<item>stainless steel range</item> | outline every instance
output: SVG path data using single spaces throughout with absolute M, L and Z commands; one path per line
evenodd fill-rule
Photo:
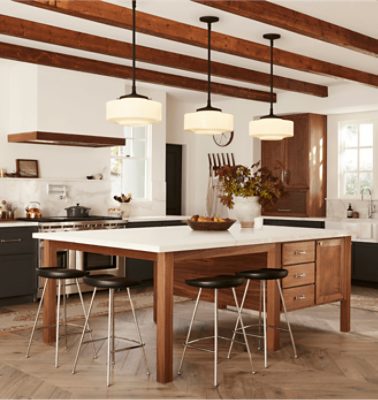
M 111 274 L 121 276 L 125 276 L 125 261 L 124 257 L 108 256 L 100 254 L 69 250 L 63 250 L 58 253 L 58 266 L 63 267 L 78 269 L 90 272 L 92 274 Z M 115 217 L 99 216 L 78 217 L 80 218 L 68 217 L 45 217 L 38 219 L 33 219 L 33 221 L 38 222 L 38 228 L 40 232 L 71 231 L 102 229 L 121 229 L 127 227 L 127 221 Z M 39 265 L 43 266 L 43 253 L 44 243 L 40 240 L 39 253 Z M 67 293 L 71 293 L 75 292 L 75 285 L 67 287 Z M 87 290 L 84 285 L 81 290 Z

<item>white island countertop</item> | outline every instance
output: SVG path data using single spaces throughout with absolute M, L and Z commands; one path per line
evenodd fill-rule
M 34 233 L 33 237 L 39 239 L 67 242 L 132 250 L 152 252 L 156 253 L 206 249 L 224 247 L 247 245 L 262 244 L 310 240 L 350 236 L 346 233 L 338 230 L 266 226 L 260 229 L 241 229 L 239 224 L 235 224 L 227 231 L 193 231 L 189 226 L 156 227 L 150 228 L 101 230 L 81 231 Z

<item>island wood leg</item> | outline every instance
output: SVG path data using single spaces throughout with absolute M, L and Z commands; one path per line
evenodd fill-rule
M 156 324 L 157 320 L 157 264 L 156 260 L 153 264 L 153 320 Z
M 280 347 L 279 327 L 280 321 L 280 299 L 278 289 L 275 281 L 268 281 L 267 284 L 267 347 L 269 351 L 274 351 L 279 349 Z M 281 244 L 272 244 L 267 254 L 267 268 L 281 268 Z
M 343 281 L 343 299 L 340 304 L 340 330 L 343 332 L 350 332 L 350 310 L 351 284 L 351 238 L 347 236 L 344 240 L 344 266 L 343 270 L 344 274 L 341 278 Z
M 43 331 L 43 339 L 45 343 L 50 343 L 55 341 L 55 328 L 54 326 L 56 322 L 56 281 L 53 279 L 49 279 L 45 294 L 43 306 L 43 324 L 45 327 Z M 46 240 L 44 243 L 44 266 L 47 267 L 52 266 L 56 266 L 57 260 L 56 254 L 56 250 L 50 241 Z
M 173 380 L 173 288 L 174 266 L 174 258 L 172 253 L 159 253 L 157 257 L 157 266 L 155 275 L 156 279 L 156 320 L 157 324 L 156 328 L 157 332 L 156 354 L 157 360 L 157 381 L 161 383 L 166 383 Z

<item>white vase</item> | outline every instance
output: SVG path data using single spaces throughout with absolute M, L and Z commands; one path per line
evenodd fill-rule
M 261 206 L 258 201 L 258 196 L 248 197 L 234 196 L 234 213 L 240 224 L 242 228 L 253 228 L 255 224 L 255 218 L 261 215 Z
M 123 220 L 127 220 L 130 215 L 131 204 L 129 203 L 120 203 L 120 207 L 119 207 L 121 211 L 122 217 Z

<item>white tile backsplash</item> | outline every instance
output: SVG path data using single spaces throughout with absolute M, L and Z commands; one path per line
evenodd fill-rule
M 350 199 L 326 199 L 326 214 L 327 218 L 334 218 L 338 219 L 347 217 L 347 210 L 349 203 L 352 205 L 353 211 L 357 211 L 359 214 L 359 218 L 368 218 L 368 207 L 370 203 L 370 200 Z M 373 201 L 373 203 L 376 207 L 378 212 L 378 201 Z M 373 218 L 378 218 L 378 213 L 373 214 Z

